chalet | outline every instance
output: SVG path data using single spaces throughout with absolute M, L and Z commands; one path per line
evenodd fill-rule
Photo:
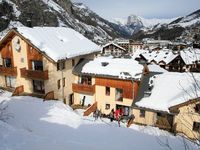
M 181 132 L 190 138 L 194 138 L 200 134 L 196 132 L 200 130 L 199 129 L 200 118 L 199 111 L 199 99 L 196 99 L 200 93 L 200 89 L 194 86 L 199 84 L 200 76 L 198 73 L 191 74 L 187 73 L 178 73 L 166 72 L 162 73 L 156 72 L 150 72 L 144 76 L 141 80 L 141 84 L 139 88 L 139 92 L 135 102 L 133 105 L 133 113 L 135 117 L 134 123 L 138 124 L 154 126 L 171 131 L 177 132 Z M 182 125 L 182 123 L 185 117 L 186 121 Z M 195 99 L 195 101 L 190 101 L 191 99 Z M 187 124 L 187 126 L 183 125 Z
M 181 72 L 188 71 L 195 72 L 199 72 L 198 67 L 199 69 L 200 59 L 200 49 L 186 48 L 188 49 L 186 49 L 179 51 L 174 51 L 167 49 L 163 49 L 159 51 L 150 51 L 143 53 L 139 56 L 142 56 L 140 57 L 147 61 L 147 63 L 154 63 L 159 65 L 165 69 L 169 70 L 170 71 L 176 71 Z
M 36 94 L 42 96 L 42 97 L 49 94 L 55 99 L 66 99 L 67 101 L 73 98 L 73 93 L 71 85 L 74 79 L 74 75 L 72 73 L 72 69 L 81 59 L 85 58 L 92 59 L 100 49 L 97 45 L 86 38 L 77 32 L 72 29 L 68 28 L 60 27 L 36 27 L 32 28 L 24 27 L 20 27 L 15 29 L 10 30 L 0 42 L 0 60 L 1 64 L 0 69 L 0 86 L 6 88 L 8 87 L 15 90 L 15 94 L 23 93 L 30 94 Z
M 171 113 L 174 113 L 174 129 L 177 134 L 181 133 L 186 135 L 190 138 L 196 140 L 200 139 L 200 98 L 195 98 L 197 99 L 192 99 L 190 100 L 179 104 L 171 107 L 169 109 Z
M 124 48 L 118 45 L 119 44 L 112 43 L 108 43 L 102 47 L 102 52 L 101 52 L 103 56 L 111 56 L 109 55 L 116 57 L 120 57 L 128 53 L 128 51 Z
M 75 104 L 93 105 L 93 104 L 97 103 L 97 107 L 101 110 L 103 114 L 109 114 L 113 108 L 115 110 L 119 108 L 123 108 L 125 113 L 123 114 L 128 117 L 129 113 L 130 107 L 137 96 L 138 88 L 143 71 L 143 65 L 138 64 L 138 62 L 132 59 L 112 58 L 99 57 L 93 60 L 85 60 L 81 62 L 74 68 L 73 72 L 76 76 L 73 84 L 74 100 Z

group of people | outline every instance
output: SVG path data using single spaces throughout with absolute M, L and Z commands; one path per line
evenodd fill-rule
M 115 112 L 114 109 L 112 109 L 109 115 L 110 120 L 112 123 L 114 119 L 115 120 L 119 123 L 118 124 L 120 128 L 120 121 L 122 118 L 124 114 L 123 109 L 124 108 L 119 108 L 119 110 L 118 108 Z M 100 119 L 102 115 L 101 110 L 97 109 L 96 109 L 93 114 L 93 116 L 95 119 L 96 121 L 99 117 Z M 135 116 L 133 114 L 128 117 L 129 121 L 134 120 Z
M 123 114 L 123 110 L 122 108 L 118 109 L 115 111 L 113 110 L 115 109 L 112 109 L 109 115 L 111 123 L 115 118 L 117 121 L 120 128 L 120 121 L 122 118 Z

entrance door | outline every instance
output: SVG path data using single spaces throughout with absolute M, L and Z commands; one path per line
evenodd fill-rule
M 16 77 L 8 76 L 5 77 L 6 81 L 6 86 L 9 87 L 14 88 L 16 85 Z
M 33 80 L 33 90 L 35 93 L 39 93 L 44 94 L 45 92 L 44 85 L 44 81 L 37 80 Z

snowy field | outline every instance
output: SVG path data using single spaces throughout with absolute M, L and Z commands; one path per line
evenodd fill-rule
M 44 102 L 40 99 L 31 97 L 10 97 L 10 93 L 6 92 L 0 96 L 0 102 L 5 100 L 4 106 L 7 105 L 6 114 L 10 118 L 5 122 L 0 121 L 0 150 L 134 150 L 165 150 L 168 148 L 162 144 L 169 144 L 173 150 L 180 150 L 184 149 L 184 144 L 183 140 L 180 136 L 175 137 L 164 131 L 151 127 L 145 127 L 134 125 L 127 129 L 125 123 L 119 128 L 116 122 L 110 123 L 109 119 L 100 119 L 96 121 L 91 117 L 82 117 L 81 110 L 75 111 L 61 102 L 52 101 Z M 198 149 L 193 145 L 186 140 L 188 146 L 192 149 Z

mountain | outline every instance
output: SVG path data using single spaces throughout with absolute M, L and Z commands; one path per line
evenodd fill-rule
M 175 18 L 167 19 L 159 19 L 155 18 L 151 19 L 147 19 L 139 16 L 133 15 L 131 15 L 126 18 L 128 19 L 120 18 L 115 18 L 113 22 L 117 24 L 129 32 L 129 34 L 135 34 L 142 29 L 144 30 L 151 29 L 155 26 L 158 26 L 163 24 L 167 24 L 173 21 L 174 19 L 175 21 Z
M 191 33 L 191 29 L 192 30 L 196 28 L 200 28 L 200 9 L 186 16 L 182 17 L 180 17 L 169 23 L 165 24 L 156 25 L 152 28 L 142 29 L 135 34 L 132 35 L 132 39 L 136 40 L 140 40 L 144 38 L 155 38 L 155 39 L 159 37 L 162 39 L 169 40 L 173 40 L 176 38 L 186 34 L 187 35 L 192 34 L 192 36 L 195 36 L 196 34 L 200 34 L 200 33 Z
M 5 31 L 0 33 L 1 35 L 5 34 L 5 33 L 9 28 L 21 26 L 63 26 L 70 27 L 74 29 L 95 42 L 100 44 L 117 37 L 123 37 L 125 38 L 129 36 L 130 38 L 130 34 L 126 33 L 126 31 L 118 25 L 110 22 L 102 18 L 92 11 L 87 7 L 80 3 L 73 3 L 69 0 L 28 0 L 0 0 L 0 31 Z

